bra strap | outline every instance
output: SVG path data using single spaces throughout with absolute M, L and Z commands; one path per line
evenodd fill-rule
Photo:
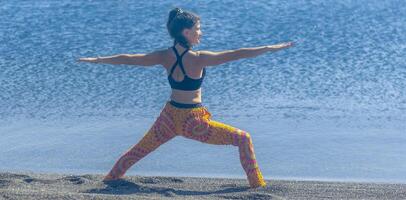
M 178 59 L 180 57 L 177 50 L 176 49 L 174 45 L 172 48 L 174 51 L 177 58 Z
M 186 49 L 179 57 L 179 55 L 174 45 L 172 48 L 174 51 L 177 58 L 177 59 L 173 66 L 172 67 L 170 75 L 172 74 L 177 64 L 179 64 L 179 67 L 180 65 L 182 71 L 184 74 L 185 76 L 186 74 L 186 73 L 183 66 L 182 59 L 186 52 L 190 50 L 188 49 Z

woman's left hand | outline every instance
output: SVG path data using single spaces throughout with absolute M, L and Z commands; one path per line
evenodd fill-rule
M 90 57 L 88 58 L 80 58 L 76 61 L 78 62 L 83 61 L 81 62 L 86 62 L 97 63 L 98 62 L 98 58 Z

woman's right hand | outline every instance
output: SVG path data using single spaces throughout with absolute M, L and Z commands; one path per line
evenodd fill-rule
M 270 45 L 269 47 L 273 49 L 283 49 L 291 47 L 294 45 L 293 42 L 287 42 L 278 44 L 274 45 Z

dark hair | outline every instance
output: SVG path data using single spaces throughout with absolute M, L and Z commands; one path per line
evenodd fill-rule
M 170 35 L 174 40 L 174 46 L 177 42 L 178 43 L 184 47 L 189 49 L 191 45 L 188 42 L 186 38 L 182 35 L 182 31 L 186 28 L 190 29 L 191 28 L 200 20 L 200 17 L 194 13 L 187 11 L 183 10 L 180 8 L 173 8 L 169 13 L 169 15 L 167 23 L 167 28 Z

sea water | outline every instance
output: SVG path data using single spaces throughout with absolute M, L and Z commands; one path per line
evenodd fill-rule
M 0 8 L 0 171 L 29 170 L 37 172 L 94 173 L 106 174 L 122 153 L 139 141 L 158 116 L 170 94 L 165 68 L 158 66 L 147 67 L 76 62 L 79 57 L 107 56 L 125 53 L 145 53 L 170 47 L 173 43 L 168 34 L 165 26 L 169 10 L 177 6 L 201 15 L 202 42 L 193 49 L 218 51 L 275 44 L 293 40 L 295 47 L 280 51 L 207 68 L 207 75 L 202 86 L 202 102 L 212 114 L 212 119 L 243 129 L 251 134 L 258 163 L 265 179 L 296 179 L 406 182 L 406 2 L 402 0 L 308 0 L 286 1 L 267 0 L 215 1 L 122 1 L 49 0 L 27 1 L 8 0 L 2 2 Z M 240 162 L 237 146 L 210 145 L 176 136 L 127 170 L 127 175 L 200 176 L 246 178 Z

